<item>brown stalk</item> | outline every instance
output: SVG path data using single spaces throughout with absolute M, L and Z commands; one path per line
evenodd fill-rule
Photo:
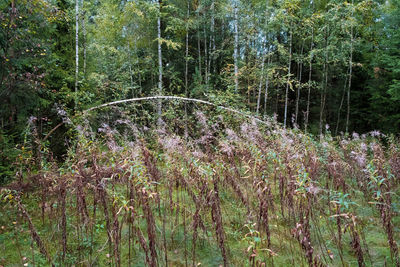
M 28 222 L 28 226 L 31 234 L 32 239 L 35 241 L 42 255 L 47 259 L 50 264 L 51 260 L 52 262 L 51 257 L 46 248 L 37 231 L 33 223 L 32 222 L 31 218 L 25 207 L 21 202 L 18 196 L 17 198 L 17 203 L 18 207 L 21 211 L 23 216 L 26 220 Z
M 67 250 L 67 230 L 66 211 L 66 183 L 64 178 L 61 178 L 62 180 L 60 184 L 60 197 L 59 202 L 61 202 L 61 221 L 62 241 L 62 250 L 63 252 L 62 257 L 62 261 L 64 262 Z
M 144 187 L 140 193 L 142 203 L 142 207 L 147 224 L 147 233 L 149 241 L 150 259 L 149 266 L 153 267 L 157 266 L 157 260 L 156 243 L 156 239 L 155 222 L 152 210 L 151 209 L 149 202 L 149 195 L 146 191 Z
M 356 219 L 354 215 L 352 215 L 352 220 L 349 224 L 350 229 L 351 241 L 351 245 L 357 257 L 359 267 L 364 267 L 365 265 L 362 248 L 361 247 L 360 237 L 356 229 Z
M 225 233 L 222 220 L 222 215 L 220 205 L 219 191 L 218 184 L 218 179 L 216 175 L 213 178 L 214 189 L 211 193 L 210 195 L 211 209 L 211 214 L 212 220 L 215 226 L 216 236 L 217 236 L 218 244 L 220 248 L 224 264 L 224 267 L 228 266 L 228 262 L 227 253 L 225 245 Z
M 121 266 L 121 262 L 119 250 L 120 237 L 119 232 L 119 223 L 118 216 L 116 208 L 116 206 L 113 202 L 112 206 L 113 222 L 113 227 L 112 231 L 113 235 L 113 240 L 114 246 L 113 244 L 114 249 L 113 252 L 116 266 L 119 267 Z

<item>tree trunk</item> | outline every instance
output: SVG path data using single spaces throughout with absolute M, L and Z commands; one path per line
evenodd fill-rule
M 213 0 L 211 4 L 211 19 L 210 34 L 211 32 L 209 43 L 209 50 L 210 56 L 209 61 L 209 65 L 208 67 L 209 73 L 213 73 L 211 71 L 211 67 L 212 65 L 215 73 L 214 57 L 215 49 L 215 8 L 215 4 L 214 0 Z
M 353 25 L 351 25 L 351 33 L 350 50 L 349 69 L 349 81 L 347 93 L 347 106 L 346 125 L 346 133 L 348 133 L 349 127 L 350 109 L 350 95 L 352 78 L 352 74 L 353 48 Z M 353 16 L 353 9 L 352 11 L 352 18 Z M 352 0 L 352 5 L 353 5 L 353 1 Z M 353 6 L 351 7 L 354 8 Z
M 246 84 L 247 100 L 249 108 L 250 111 L 251 109 L 250 91 L 249 80 L 249 57 L 250 51 L 249 53 L 250 47 L 250 38 L 248 34 L 244 37 L 245 39 L 246 44 L 245 47 L 244 52 L 245 68 L 247 73 L 245 74 L 246 80 Z
M 328 33 L 329 29 L 327 27 L 325 37 L 325 51 L 324 68 L 323 66 L 324 72 L 324 77 L 323 86 L 321 92 L 320 112 L 319 127 L 319 134 L 322 139 L 323 125 L 323 118 L 325 106 L 326 98 L 327 85 L 328 75 Z
M 260 105 L 261 94 L 262 88 L 262 84 L 264 73 L 265 57 L 265 53 L 266 45 L 264 41 L 263 48 L 263 54 L 261 68 L 261 72 L 259 86 L 258 91 L 257 102 L 256 113 L 258 116 Z
M 347 87 L 347 84 L 348 74 L 346 74 L 345 83 L 344 81 L 343 91 L 340 104 L 338 110 L 337 120 L 335 132 L 335 134 L 336 136 L 339 128 L 340 120 L 341 110 L 343 106 L 345 96 Z
M 189 47 L 188 49 L 189 41 L 189 26 L 190 6 L 190 1 L 188 0 L 187 3 L 187 12 L 186 31 L 185 50 L 185 97 L 188 97 L 188 63 L 189 57 L 188 59 L 189 53 Z M 185 128 L 185 137 L 187 140 L 188 136 L 188 132 L 187 123 L 188 125 L 187 116 L 187 103 L 185 100 L 184 104 L 185 114 L 185 121 L 186 119 Z
M 78 102 L 78 98 L 77 94 L 78 90 L 78 86 L 79 66 L 79 0 L 75 0 L 75 22 L 76 26 L 75 37 L 75 62 L 76 66 L 75 71 L 75 111 L 77 108 Z
M 128 46 L 129 64 L 130 80 L 132 91 L 132 97 L 135 97 L 134 87 L 133 72 L 132 67 L 132 63 L 131 50 L 129 40 L 128 42 Z
M 238 23 L 238 10 L 237 3 L 235 3 L 234 12 L 234 34 L 235 38 L 234 45 L 234 73 L 235 89 L 235 93 L 238 93 L 238 84 L 239 86 L 238 77 L 238 48 L 239 44 Z
M 187 17 L 186 28 L 185 47 L 185 97 L 188 97 L 188 63 L 189 47 L 188 49 L 189 41 L 189 27 L 188 22 L 189 24 L 190 8 L 190 1 L 188 0 L 187 3 Z M 185 106 L 186 108 L 186 103 Z
M 290 29 L 290 34 L 289 47 L 289 51 L 288 70 L 288 75 L 286 87 L 285 96 L 285 101 L 284 120 L 284 128 L 286 128 L 287 122 L 287 118 L 288 100 L 288 95 L 289 85 L 291 72 L 291 68 L 292 50 L 292 29 Z
M 158 45 L 158 55 L 159 75 L 159 80 L 158 85 L 159 95 L 162 95 L 163 87 L 163 80 L 162 82 L 163 76 L 163 71 L 162 58 L 161 39 L 161 14 L 162 0 L 159 0 L 158 3 L 159 14 L 157 19 Z M 160 120 L 161 117 L 161 111 L 162 107 L 161 100 L 159 100 L 158 102 L 157 109 L 157 113 Z
M 268 96 L 269 90 L 269 80 L 268 71 L 271 60 L 271 56 L 269 54 L 269 48 L 268 50 L 268 54 L 267 67 L 265 87 L 264 105 L 264 115 L 266 115 L 267 105 Z
M 205 62 L 204 66 L 205 72 L 205 83 L 208 88 L 208 79 L 209 79 L 208 75 L 209 70 L 208 69 L 208 51 L 207 46 L 208 48 L 207 41 L 207 34 L 205 24 L 204 27 L 204 58 Z
M 142 96 L 142 86 L 141 71 L 139 67 L 140 66 L 140 62 L 138 56 L 135 60 L 135 65 L 137 69 L 138 67 L 138 74 L 139 90 L 139 96 Z M 134 39 L 134 50 L 135 52 L 138 51 L 137 48 L 137 41 L 138 40 Z
M 83 12 L 82 16 L 82 20 L 83 38 L 83 72 L 86 78 L 87 57 L 86 48 L 86 43 L 87 41 L 86 36 L 87 38 L 86 28 L 85 17 L 84 4 L 84 0 L 82 0 L 82 8 Z
M 298 64 L 298 79 L 299 85 L 297 89 L 296 101 L 295 114 L 295 124 L 299 123 L 298 122 L 299 103 L 300 97 L 301 88 L 302 84 L 301 85 L 302 79 L 302 68 L 303 64 L 302 61 L 304 46 L 304 40 L 301 47 L 301 53 L 300 58 Z
M 200 85 L 202 82 L 202 63 L 201 48 L 201 44 L 200 27 L 200 23 L 197 28 L 197 39 L 198 51 L 198 64 L 200 80 Z M 200 20 L 200 9 L 201 1 L 199 1 L 197 9 L 197 21 L 199 24 Z
M 314 30 L 312 27 L 312 37 L 310 47 L 310 51 L 309 70 L 309 74 L 308 85 L 307 104 L 306 114 L 305 123 L 305 133 L 307 133 L 308 124 L 309 120 L 310 102 L 311 87 L 312 77 L 312 66 L 313 54 Z

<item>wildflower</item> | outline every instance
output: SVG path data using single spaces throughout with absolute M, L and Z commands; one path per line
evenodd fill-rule
M 222 152 L 228 155 L 229 156 L 233 155 L 232 147 L 226 142 L 220 142 L 220 146 L 221 152 Z
M 208 129 L 207 120 L 207 119 L 205 115 L 201 111 L 197 111 L 195 114 L 197 118 L 199 123 L 204 127 L 207 127 Z
M 65 124 L 72 124 L 71 120 L 69 118 L 67 113 L 63 108 L 58 105 L 55 105 L 55 109 L 57 112 L 57 113 L 62 119 Z
M 368 147 L 367 146 L 365 143 L 361 143 L 360 147 L 362 151 L 366 151 Z
M 366 155 L 363 153 L 358 153 L 354 151 L 351 151 L 350 156 L 351 154 L 351 156 L 357 163 L 360 167 L 364 167 L 366 164 Z
M 182 147 L 182 140 L 178 137 L 180 136 L 166 136 L 168 137 L 161 138 L 159 139 L 159 143 L 168 151 L 173 152 L 171 151 L 176 151 L 177 149 Z
M 30 125 L 34 125 L 33 124 L 37 119 L 38 118 L 34 116 L 30 116 L 28 120 L 28 122 Z
M 232 130 L 228 128 L 226 130 L 226 135 L 227 133 L 228 140 L 233 141 L 238 141 L 239 139 L 235 132 Z
M 370 134 L 372 137 L 378 137 L 382 134 L 377 130 L 373 130 L 375 131 L 371 131 Z

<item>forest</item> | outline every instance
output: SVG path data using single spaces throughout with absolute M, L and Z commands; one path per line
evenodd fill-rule
M 286 266 L 400 266 L 400 0 L 147 0 L 0 0 L 0 267 L 11 266 Z

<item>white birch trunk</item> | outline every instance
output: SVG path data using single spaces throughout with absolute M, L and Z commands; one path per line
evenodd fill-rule
M 328 36 L 329 26 L 326 30 L 325 41 L 325 55 L 324 68 L 323 66 L 324 72 L 324 82 L 323 87 L 321 93 L 320 111 L 319 128 L 319 132 L 320 138 L 322 138 L 323 128 L 323 116 L 325 107 L 326 97 L 327 86 L 328 76 Z
M 343 106 L 344 100 L 346 94 L 348 82 L 348 78 L 349 70 L 347 74 L 346 73 L 345 83 L 344 81 L 343 91 L 340 104 L 338 110 L 337 121 L 336 123 L 335 134 L 336 136 L 339 128 L 340 121 L 341 111 L 341 110 Z
M 190 8 L 190 4 L 189 0 L 187 2 L 187 18 L 186 29 L 185 56 L 185 97 L 188 97 L 188 63 L 189 57 L 188 59 L 189 52 L 188 48 L 189 44 L 189 24 Z M 184 104 L 185 114 L 185 121 L 186 119 L 185 128 L 185 136 L 186 140 L 188 138 L 187 115 L 187 105 L 186 100 Z M 186 256 L 185 254 L 185 259 L 187 262 Z
M 211 4 L 211 23 L 210 30 L 211 34 L 209 42 L 209 51 L 210 55 L 208 69 L 209 73 L 211 73 L 211 65 L 213 65 L 215 70 L 214 62 L 215 44 L 215 14 L 214 16 L 215 8 L 215 4 L 214 0 L 213 0 Z M 208 78 L 209 80 L 209 77 Z
M 163 74 L 162 56 L 161 41 L 161 0 L 159 0 L 158 3 L 159 14 L 157 19 L 158 47 L 158 56 L 159 72 L 158 92 L 161 96 L 163 92 L 163 82 L 162 84 Z M 157 109 L 157 113 L 160 119 L 161 115 L 161 111 L 162 107 L 161 100 L 158 101 Z
M 291 68 L 292 50 L 292 29 L 290 29 L 289 51 L 288 70 L 288 75 L 286 87 L 285 94 L 285 101 L 284 120 L 284 128 L 286 128 L 287 120 L 288 101 L 288 95 L 289 85 L 291 72 Z
M 200 83 L 202 83 L 202 61 L 201 50 L 200 25 L 198 25 L 197 30 L 197 34 L 198 56 L 198 64 L 200 79 Z M 197 13 L 197 20 L 199 23 L 200 19 L 200 13 L 199 15 L 200 10 L 199 10 L 201 3 L 201 1 L 199 1 L 199 3 Z
M 234 32 L 235 36 L 234 47 L 234 72 L 235 78 L 234 76 L 235 86 L 235 93 L 239 92 L 238 91 L 238 83 L 239 85 L 238 76 L 238 50 L 239 44 L 238 46 L 239 41 L 238 26 L 238 9 L 237 4 L 235 1 L 234 14 Z
M 265 51 L 264 53 L 266 46 L 265 44 L 266 40 L 263 45 L 263 50 L 262 48 L 263 54 L 262 58 L 261 71 L 260 80 L 259 84 L 257 100 L 256 114 L 258 115 L 259 111 L 261 98 L 262 84 L 264 74 L 265 56 Z
M 311 52 L 309 63 L 309 70 L 308 85 L 307 104 L 306 114 L 305 121 L 305 133 L 307 133 L 308 124 L 309 120 L 310 102 L 311 89 L 312 75 L 312 62 L 313 58 L 314 32 L 314 28 L 312 28 L 312 37 L 310 47 L 310 54 Z
M 268 55 L 267 66 L 266 70 L 267 68 L 266 78 L 265 87 L 264 104 L 264 115 L 266 115 L 267 105 L 268 96 L 269 90 L 269 80 L 268 71 L 271 59 L 271 56 L 269 54 L 269 48 L 268 51 Z
M 348 133 L 349 127 L 350 109 L 350 95 L 352 79 L 352 72 L 353 46 L 353 25 L 351 25 L 351 32 L 350 49 L 349 70 L 349 83 L 347 93 L 347 108 L 346 123 L 346 127 L 345 132 Z M 353 17 L 353 6 L 354 2 L 352 0 L 352 16 L 350 17 Z
M 295 116 L 295 122 L 297 125 L 298 119 L 299 105 L 301 89 L 302 75 L 302 68 L 303 64 L 302 60 L 304 47 L 304 43 L 303 41 L 301 48 L 301 58 L 298 64 L 298 69 L 299 73 L 298 76 L 299 87 L 297 89 L 296 101 Z
M 78 102 L 78 98 L 77 94 L 78 90 L 79 67 L 79 0 L 75 0 L 75 22 L 76 26 L 75 37 L 75 62 L 76 66 L 75 71 L 75 111 L 77 108 Z
M 84 0 L 82 0 L 82 9 L 83 13 L 82 20 L 83 38 L 83 72 L 86 77 L 87 58 L 86 45 L 87 38 L 86 40 L 87 35 L 86 30 L 85 16 L 84 5 Z
M 205 62 L 204 66 L 205 70 L 205 83 L 207 87 L 208 85 L 208 81 L 209 77 L 208 72 L 209 72 L 208 67 L 208 58 L 207 41 L 207 37 L 206 28 L 204 25 L 204 56 Z

